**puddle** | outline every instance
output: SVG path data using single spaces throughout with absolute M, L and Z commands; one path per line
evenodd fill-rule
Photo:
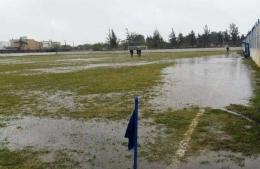
M 76 72 L 90 69 L 99 68 L 116 68 L 134 66 L 140 66 L 152 64 L 165 63 L 172 63 L 175 61 L 173 60 L 168 60 L 146 61 L 136 61 L 117 63 L 94 63 L 104 61 L 110 58 L 111 57 L 105 57 L 91 58 L 87 57 L 83 58 L 71 58 L 73 56 L 70 56 L 70 58 L 58 59 L 57 60 L 43 61 L 29 61 L 14 59 L 4 59 L 0 60 L 0 64 L 6 65 L 19 64 L 32 64 L 45 63 L 49 63 L 47 68 L 21 69 L 23 70 L 17 71 L 10 71 L 0 72 L 0 74 L 18 74 L 24 76 L 36 75 L 43 74 L 50 74 L 67 73 Z
M 189 157 L 186 163 L 185 162 L 179 165 L 181 166 L 177 167 L 179 169 L 209 169 L 207 168 L 214 169 L 236 169 L 243 168 L 254 169 L 259 168 L 260 158 L 259 156 L 246 157 L 238 153 L 227 152 L 226 151 L 222 151 L 218 152 L 205 152 L 200 154 L 206 154 L 194 157 Z
M 48 62 L 51 63 L 56 63 L 54 62 L 61 63 L 69 63 L 67 64 L 75 63 L 90 62 L 101 61 L 106 59 L 105 57 L 99 58 L 91 58 L 87 57 L 77 58 L 73 58 L 73 56 L 70 56 L 70 58 L 59 59 L 55 60 L 43 61 L 44 60 L 33 61 L 23 60 L 15 58 L 13 59 L 0 59 L 0 65 L 5 65 L 22 64 L 31 64 L 48 63 Z
M 33 150 L 48 150 L 50 153 L 40 158 L 46 161 L 52 161 L 55 157 L 55 151 L 64 150 L 72 153 L 71 158 L 75 158 L 73 160 L 78 161 L 82 168 L 88 168 L 88 166 L 94 164 L 96 168 L 131 168 L 132 164 L 131 156 L 133 151 L 127 151 L 127 139 L 124 138 L 125 130 L 127 125 L 127 121 L 110 121 L 102 119 L 82 120 L 74 120 L 62 118 L 63 119 L 43 118 L 27 116 L 22 118 L 10 120 L 7 123 L 6 127 L 0 128 L 0 141 L 6 143 L 5 146 L 12 150 L 23 149 L 27 147 L 33 148 Z M 153 140 L 158 133 L 156 127 L 150 125 L 146 126 L 148 122 L 140 122 L 139 135 L 139 142 L 142 148 L 144 148 L 144 144 Z M 148 169 L 150 168 L 163 167 L 156 163 L 149 163 L 140 157 L 140 166 Z M 89 164 L 90 158 L 92 162 Z
M 142 65 L 153 64 L 149 62 L 130 62 L 128 63 L 110 63 L 94 64 L 90 64 L 82 66 L 75 66 L 57 67 L 48 68 L 36 69 L 31 69 L 31 71 L 38 72 L 38 74 L 47 73 L 65 73 L 76 72 L 78 71 L 90 69 L 104 67 L 113 67 L 118 68 L 116 67 L 133 66 L 138 66 Z
M 14 59 L 0 59 L 0 65 L 5 65 L 20 64 L 33 64 L 37 62 L 33 61 L 25 61 Z
M 87 62 L 94 61 L 98 61 L 106 59 L 107 58 L 74 58 L 72 59 L 65 59 L 55 60 L 55 62 Z
M 65 73 L 76 72 L 80 71 L 85 70 L 96 68 L 110 68 L 108 67 L 116 68 L 132 66 L 140 66 L 152 64 L 163 63 L 165 63 L 174 62 L 170 60 L 162 60 L 160 61 L 153 61 L 149 62 L 145 61 L 133 62 L 115 63 L 106 63 L 94 64 L 90 64 L 77 66 L 73 66 L 55 67 L 48 68 L 32 69 L 26 69 L 31 73 L 23 74 L 26 75 L 33 75 L 39 74 L 58 73 Z
M 206 106 L 214 108 L 223 108 L 231 104 L 248 104 L 249 99 L 253 93 L 253 88 L 251 72 L 250 68 L 244 63 L 242 58 L 238 57 L 217 56 L 217 57 L 192 58 L 182 59 L 177 59 L 175 65 L 162 70 L 163 76 L 163 84 L 154 88 L 154 92 L 159 94 L 154 98 L 150 102 L 155 109 L 164 110 L 169 108 L 176 109 L 192 106 L 199 106 L 204 107 Z

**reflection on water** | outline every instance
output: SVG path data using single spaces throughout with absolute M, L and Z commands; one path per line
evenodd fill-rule
M 159 94 L 150 103 L 160 110 L 169 108 L 176 109 L 187 107 L 193 105 L 205 107 L 206 106 L 214 108 L 222 108 L 232 103 L 235 104 L 247 104 L 249 99 L 253 92 L 253 86 L 251 79 L 251 71 L 247 65 L 243 63 L 243 58 L 238 57 L 217 56 L 219 57 L 192 58 L 184 59 L 177 59 L 175 66 L 168 67 L 163 70 L 163 85 L 155 87 L 155 91 Z

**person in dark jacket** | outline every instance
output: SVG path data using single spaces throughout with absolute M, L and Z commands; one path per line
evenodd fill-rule
M 131 57 L 133 57 L 133 54 L 134 52 L 131 48 L 130 53 Z
M 229 45 L 226 45 L 226 50 L 228 54 L 229 52 Z

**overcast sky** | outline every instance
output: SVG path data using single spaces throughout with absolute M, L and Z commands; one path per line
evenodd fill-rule
M 211 30 L 225 30 L 232 21 L 239 26 L 240 33 L 246 33 L 250 29 L 260 16 L 260 0 L 0 0 L 0 40 L 7 40 L 21 36 L 26 36 L 34 38 L 37 40 L 49 40 L 49 39 L 61 41 L 67 40 L 71 45 L 74 40 L 75 44 L 86 43 L 101 42 L 106 40 L 106 35 L 109 28 L 113 29 L 120 39 L 125 39 L 126 27 L 131 32 L 137 32 L 146 36 L 152 34 L 154 29 L 158 29 L 162 36 L 167 40 L 172 27 L 173 27 L 176 33 L 182 32 L 186 35 L 192 29 L 197 33 L 202 32 L 204 25 L 208 25 Z

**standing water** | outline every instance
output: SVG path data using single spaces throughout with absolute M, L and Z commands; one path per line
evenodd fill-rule
M 218 108 L 223 108 L 231 104 L 247 104 L 249 99 L 253 93 L 253 87 L 251 74 L 251 70 L 247 65 L 243 63 L 243 58 L 236 56 L 218 56 L 214 57 L 193 58 L 183 59 L 178 59 L 175 65 L 168 67 L 163 70 L 163 85 L 155 87 L 155 91 L 159 94 L 150 103 L 160 110 L 164 110 L 169 108 L 174 109 L 180 109 L 185 107 L 194 106 Z

